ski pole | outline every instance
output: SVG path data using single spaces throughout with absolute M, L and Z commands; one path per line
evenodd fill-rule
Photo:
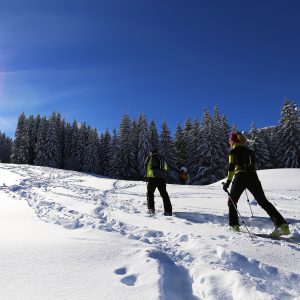
M 237 208 L 237 207 L 232 199 L 230 194 L 226 188 L 226 192 L 228 195 L 230 200 L 239 216 L 247 231 L 250 236 L 250 237 L 253 242 L 253 238 L 249 230 L 248 231 L 248 226 L 247 228 L 246 224 L 243 219 L 238 209 Z M 223 182 L 222 184 L 224 185 L 225 183 Z
M 246 188 L 245 190 L 246 196 L 247 197 L 247 201 L 249 205 L 252 217 L 253 217 L 253 213 L 249 200 Z

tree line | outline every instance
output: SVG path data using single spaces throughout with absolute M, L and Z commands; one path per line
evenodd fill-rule
M 15 136 L 11 150 L 11 162 L 19 164 L 27 164 L 52 167 L 92 173 L 119 179 L 141 180 L 145 177 L 144 162 L 150 150 L 154 147 L 158 148 L 160 153 L 166 158 L 169 166 L 168 182 L 177 184 L 179 168 L 184 165 L 188 168 L 191 184 L 209 184 L 225 177 L 227 172 L 227 158 L 229 149 L 228 138 L 231 129 L 225 116 L 221 114 L 216 106 L 212 114 L 205 110 L 200 121 L 196 118 L 192 120 L 188 116 L 183 127 L 178 123 L 173 137 L 167 123 L 163 121 L 159 131 L 153 119 L 150 123 L 143 113 L 136 119 L 131 119 L 127 113 L 122 117 L 118 131 L 114 129 L 111 133 L 107 130 L 99 135 L 96 129 L 91 127 L 85 123 L 79 123 L 75 120 L 71 123 L 65 121 L 60 114 L 55 112 L 50 117 L 32 116 L 26 117 L 24 113 L 19 116 Z M 245 133 L 249 141 L 249 147 L 255 151 L 258 169 L 275 168 L 300 168 L 300 114 L 296 102 L 291 100 L 286 100 L 281 111 L 281 117 L 277 126 L 259 129 L 253 123 L 249 131 Z

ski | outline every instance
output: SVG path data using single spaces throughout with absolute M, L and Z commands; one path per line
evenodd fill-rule
M 251 232 L 251 236 L 254 237 L 256 237 L 268 239 L 279 241 L 284 241 L 286 242 L 295 244 L 300 245 L 300 241 L 298 240 L 293 236 L 280 236 L 276 237 L 272 236 L 269 234 L 259 233 L 255 233 Z M 240 231 L 240 232 L 244 233 L 248 233 L 245 231 Z
M 256 233 L 250 232 L 252 237 L 255 237 L 268 239 L 280 241 L 284 241 L 286 242 L 295 244 L 300 245 L 300 241 L 293 236 L 287 236 L 283 235 L 276 237 L 269 235 L 271 234 L 260 233 Z M 235 233 L 248 233 L 247 231 L 241 230 L 237 232 Z
M 255 233 L 251 233 L 251 235 L 258 237 L 270 239 L 272 240 L 283 241 L 300 245 L 300 241 L 299 241 L 293 236 L 280 236 L 276 237 L 269 235 L 271 234 Z

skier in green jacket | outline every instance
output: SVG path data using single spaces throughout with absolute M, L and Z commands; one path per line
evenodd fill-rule
M 147 203 L 148 209 L 150 214 L 155 214 L 155 210 L 154 193 L 157 187 L 163 200 L 164 208 L 164 216 L 172 216 L 172 207 L 169 196 L 166 189 L 166 180 L 167 176 L 168 166 L 165 160 L 158 152 L 158 148 L 153 148 L 147 158 L 145 162 L 145 167 L 146 177 L 148 182 L 147 187 Z
M 267 212 L 274 224 L 275 228 L 271 235 L 274 236 L 286 235 L 290 234 L 289 226 L 286 221 L 273 205 L 273 204 L 268 201 L 265 195 L 260 181 L 257 175 L 255 167 L 255 156 L 254 152 L 245 146 L 246 140 L 245 136 L 239 132 L 234 132 L 230 134 L 229 142 L 232 148 L 229 154 L 229 167 L 227 180 L 223 187 L 226 192 L 231 182 L 233 183 L 230 192 L 230 199 L 228 199 L 229 213 L 229 225 L 234 231 L 239 231 L 239 226 L 238 215 L 236 209 L 237 203 L 244 190 L 247 189 L 251 192 L 259 205 Z

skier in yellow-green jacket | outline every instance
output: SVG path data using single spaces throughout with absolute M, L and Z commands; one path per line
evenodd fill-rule
M 158 153 L 158 149 L 154 148 L 150 153 L 147 158 L 145 162 L 145 166 L 146 176 L 148 182 L 147 187 L 147 203 L 148 209 L 150 214 L 155 214 L 155 210 L 154 193 L 157 187 L 163 200 L 164 208 L 164 216 L 172 216 L 172 207 L 169 196 L 166 189 L 166 182 L 167 176 L 168 166 L 164 158 Z
M 286 235 L 290 234 L 289 226 L 286 221 L 273 205 L 273 204 L 268 201 L 265 195 L 260 181 L 257 175 L 255 167 L 255 156 L 254 152 L 245 146 L 246 140 L 245 136 L 239 132 L 234 132 L 230 134 L 229 142 L 232 149 L 229 151 L 229 165 L 227 181 L 223 186 L 223 188 L 226 192 L 231 182 L 233 183 L 230 192 L 230 198 L 233 200 L 228 199 L 229 213 L 229 225 L 234 231 L 239 231 L 238 215 L 236 209 L 237 203 L 241 195 L 245 189 L 248 189 L 253 195 L 258 204 L 265 210 L 272 220 L 275 226 L 274 230 L 270 235 L 275 236 Z

